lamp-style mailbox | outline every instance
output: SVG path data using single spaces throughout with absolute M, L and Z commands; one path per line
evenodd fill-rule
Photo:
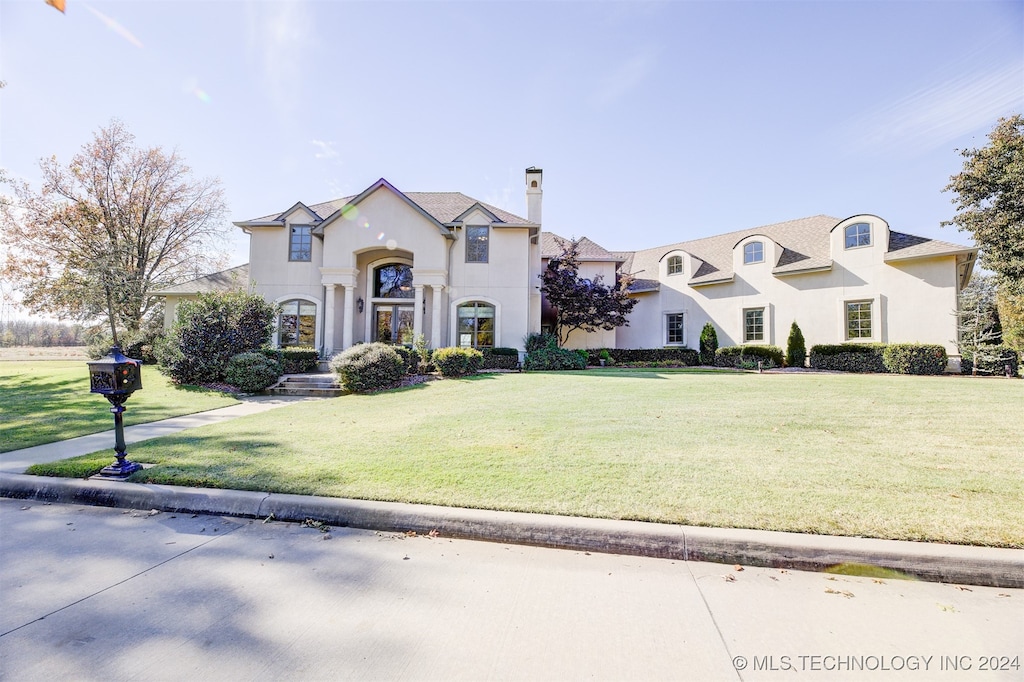
M 115 477 L 125 477 L 143 467 L 126 459 L 126 447 L 124 439 L 123 421 L 124 403 L 133 392 L 142 388 L 141 377 L 141 361 L 124 356 L 116 344 L 105 357 L 88 363 L 90 376 L 90 392 L 103 394 L 111 404 L 110 411 L 114 414 L 115 426 L 115 462 L 101 470 L 100 475 Z

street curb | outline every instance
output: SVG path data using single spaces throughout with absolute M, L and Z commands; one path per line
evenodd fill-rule
M 901 573 L 910 579 L 1024 589 L 1024 550 L 738 529 L 696 527 L 634 521 L 612 520 L 256 492 L 107 481 L 69 479 L 0 473 L 0 496 L 53 502 L 257 518 L 271 517 L 281 521 L 300 521 L 310 518 L 334 526 L 397 532 L 436 533 L 447 537 L 627 555 L 826 572 L 844 564 L 852 569 L 880 567 Z

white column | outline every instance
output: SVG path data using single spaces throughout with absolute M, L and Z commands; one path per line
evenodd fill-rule
M 423 294 L 423 285 L 414 285 L 414 341 L 423 331 L 423 305 L 424 301 Z
M 355 321 L 354 300 L 355 286 L 351 285 L 344 285 L 344 305 L 343 309 L 344 313 L 342 349 L 347 349 L 352 346 L 353 340 L 353 329 Z
M 432 332 L 430 342 L 430 347 L 435 349 L 441 347 L 441 304 L 443 285 L 431 285 L 432 291 Z
M 335 284 L 325 284 L 325 290 L 324 313 L 324 332 L 323 353 L 325 358 L 330 356 L 333 352 L 334 340 L 335 312 Z

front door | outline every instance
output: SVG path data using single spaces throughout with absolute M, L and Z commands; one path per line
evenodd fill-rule
M 386 343 L 399 344 L 411 346 L 414 340 L 414 307 L 403 305 L 376 305 L 375 310 L 375 319 L 374 340 Z

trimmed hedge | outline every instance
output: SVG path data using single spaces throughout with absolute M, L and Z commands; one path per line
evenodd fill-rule
M 1020 364 L 1020 357 L 1016 350 L 1004 345 L 991 347 L 994 358 L 983 358 L 978 363 L 977 374 L 992 375 L 1003 375 L 1005 371 L 1005 365 L 1010 364 L 1012 377 L 1018 376 Z M 960 369 L 961 374 L 973 374 L 974 363 L 973 354 L 966 352 L 962 354 Z
M 481 349 L 483 356 L 482 369 L 517 369 L 519 365 L 519 350 L 512 348 L 497 347 Z
M 938 375 L 944 372 L 948 362 L 947 354 L 943 346 L 931 344 L 903 343 L 887 344 L 882 352 L 884 368 L 891 373 L 921 375 Z
M 586 368 L 587 362 L 581 354 L 573 350 L 558 348 L 541 348 L 527 353 L 524 364 L 524 369 L 530 371 L 582 370 Z
M 319 353 L 316 349 L 308 347 L 287 347 L 283 348 L 266 348 L 259 351 L 267 357 L 279 363 L 282 374 L 296 374 L 316 372 L 318 368 Z
M 589 349 L 587 363 L 591 365 L 599 365 L 604 354 L 616 365 L 627 365 L 641 363 L 673 363 L 683 366 L 696 366 L 700 364 L 699 352 L 689 348 L 658 348 L 654 349 Z
M 883 355 L 885 344 L 875 343 L 845 343 L 843 344 L 822 344 L 813 346 L 810 350 L 810 368 L 815 369 L 864 373 L 885 373 L 886 369 L 884 364 Z
M 481 368 L 483 361 L 483 353 L 477 349 L 460 347 L 447 347 L 435 350 L 432 355 L 431 360 L 444 377 L 458 377 L 473 374 Z
M 263 353 L 254 351 L 236 354 L 229 359 L 225 374 L 226 382 L 245 392 L 253 393 L 261 391 L 276 383 L 281 375 L 280 366 L 277 361 L 267 356 Z
M 330 365 L 344 387 L 352 392 L 369 392 L 389 388 L 397 384 L 406 373 L 406 363 L 393 346 L 378 342 L 353 346 L 332 359 Z
M 731 367 L 745 369 L 756 369 L 760 360 L 763 369 L 783 366 L 784 354 L 781 348 L 771 345 L 741 345 L 719 348 L 715 354 L 715 366 L 722 367 Z

